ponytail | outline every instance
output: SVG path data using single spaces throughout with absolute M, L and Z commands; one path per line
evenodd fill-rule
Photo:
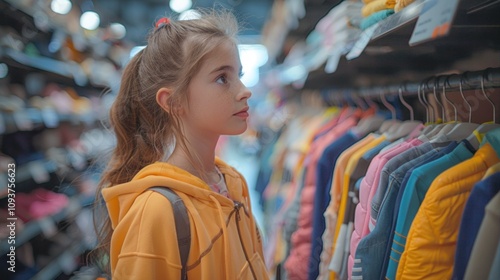
M 144 166 L 157 160 L 163 156 L 163 148 L 157 148 L 164 143 L 155 145 L 151 139 L 157 138 L 152 133 L 162 133 L 157 131 L 146 131 L 152 128 L 140 121 L 150 116 L 141 116 L 150 109 L 142 107 L 141 96 L 143 92 L 141 85 L 141 63 L 144 51 L 143 49 L 133 57 L 123 71 L 119 92 L 110 110 L 110 124 L 114 131 L 116 139 L 116 147 L 107 166 L 102 175 L 95 197 L 95 205 L 93 213 L 94 219 L 94 226 L 96 230 L 98 243 L 91 255 L 92 262 L 99 266 L 104 273 L 110 273 L 109 256 L 110 243 L 112 232 L 111 223 L 101 192 L 103 188 L 130 181 Z

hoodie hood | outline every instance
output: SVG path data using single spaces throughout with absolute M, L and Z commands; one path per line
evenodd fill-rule
M 215 163 L 223 175 L 229 192 L 230 199 L 213 191 L 199 178 L 168 163 L 156 162 L 143 168 L 130 182 L 109 187 L 102 191 L 109 213 L 113 230 L 110 246 L 110 260 L 113 279 L 179 279 L 181 270 L 179 246 L 175 231 L 171 226 L 175 226 L 173 207 L 161 194 L 147 189 L 156 186 L 165 186 L 177 193 L 184 203 L 190 220 L 190 249 L 186 267 L 188 279 L 269 279 L 263 259 L 261 238 L 251 212 L 251 205 L 245 180 L 240 173 L 217 158 Z
M 197 199 L 209 202 L 213 201 L 214 196 L 223 208 L 229 209 L 234 207 L 234 201 L 244 202 L 248 205 L 248 189 L 242 185 L 242 175 L 233 168 L 216 157 L 215 163 L 224 176 L 231 199 L 225 197 L 220 195 L 216 195 L 204 181 L 188 172 L 171 164 L 163 162 L 156 162 L 145 167 L 135 175 L 133 179 L 129 182 L 108 187 L 102 190 L 102 194 L 107 206 L 113 229 L 115 229 L 120 220 L 125 216 L 138 196 L 148 189 L 155 186 L 165 186 L 175 191 Z

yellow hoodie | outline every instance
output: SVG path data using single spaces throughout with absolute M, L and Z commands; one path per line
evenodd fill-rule
M 263 260 L 261 239 L 251 211 L 249 193 L 246 183 L 241 174 L 217 158 L 216 164 L 224 175 L 231 200 L 214 192 L 199 178 L 181 169 L 167 163 L 157 162 L 145 167 L 129 182 L 104 189 L 102 193 L 107 205 L 113 228 L 110 252 L 112 279 L 180 279 L 181 264 L 171 203 L 162 195 L 146 189 L 155 186 L 168 186 L 180 196 L 185 204 L 190 218 L 191 244 L 187 267 L 187 279 L 269 279 Z

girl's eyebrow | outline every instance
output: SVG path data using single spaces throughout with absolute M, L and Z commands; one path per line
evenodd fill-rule
M 229 65 L 223 65 L 221 66 L 220 66 L 211 71 L 210 74 L 221 71 L 225 70 L 230 71 L 235 71 L 234 67 L 233 67 Z M 240 65 L 239 72 L 237 73 L 242 73 L 242 68 Z

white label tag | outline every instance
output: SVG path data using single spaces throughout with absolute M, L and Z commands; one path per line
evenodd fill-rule
M 451 27 L 454 16 L 458 6 L 459 0 L 449 0 L 443 1 L 433 0 L 429 0 L 425 2 L 410 39 L 409 44 L 411 46 L 430 40 L 447 35 Z
M 361 33 L 360 37 L 356 42 L 351 50 L 346 56 L 347 60 L 351 60 L 360 56 L 370 41 L 375 31 L 379 26 L 379 23 L 376 23 L 365 30 Z

